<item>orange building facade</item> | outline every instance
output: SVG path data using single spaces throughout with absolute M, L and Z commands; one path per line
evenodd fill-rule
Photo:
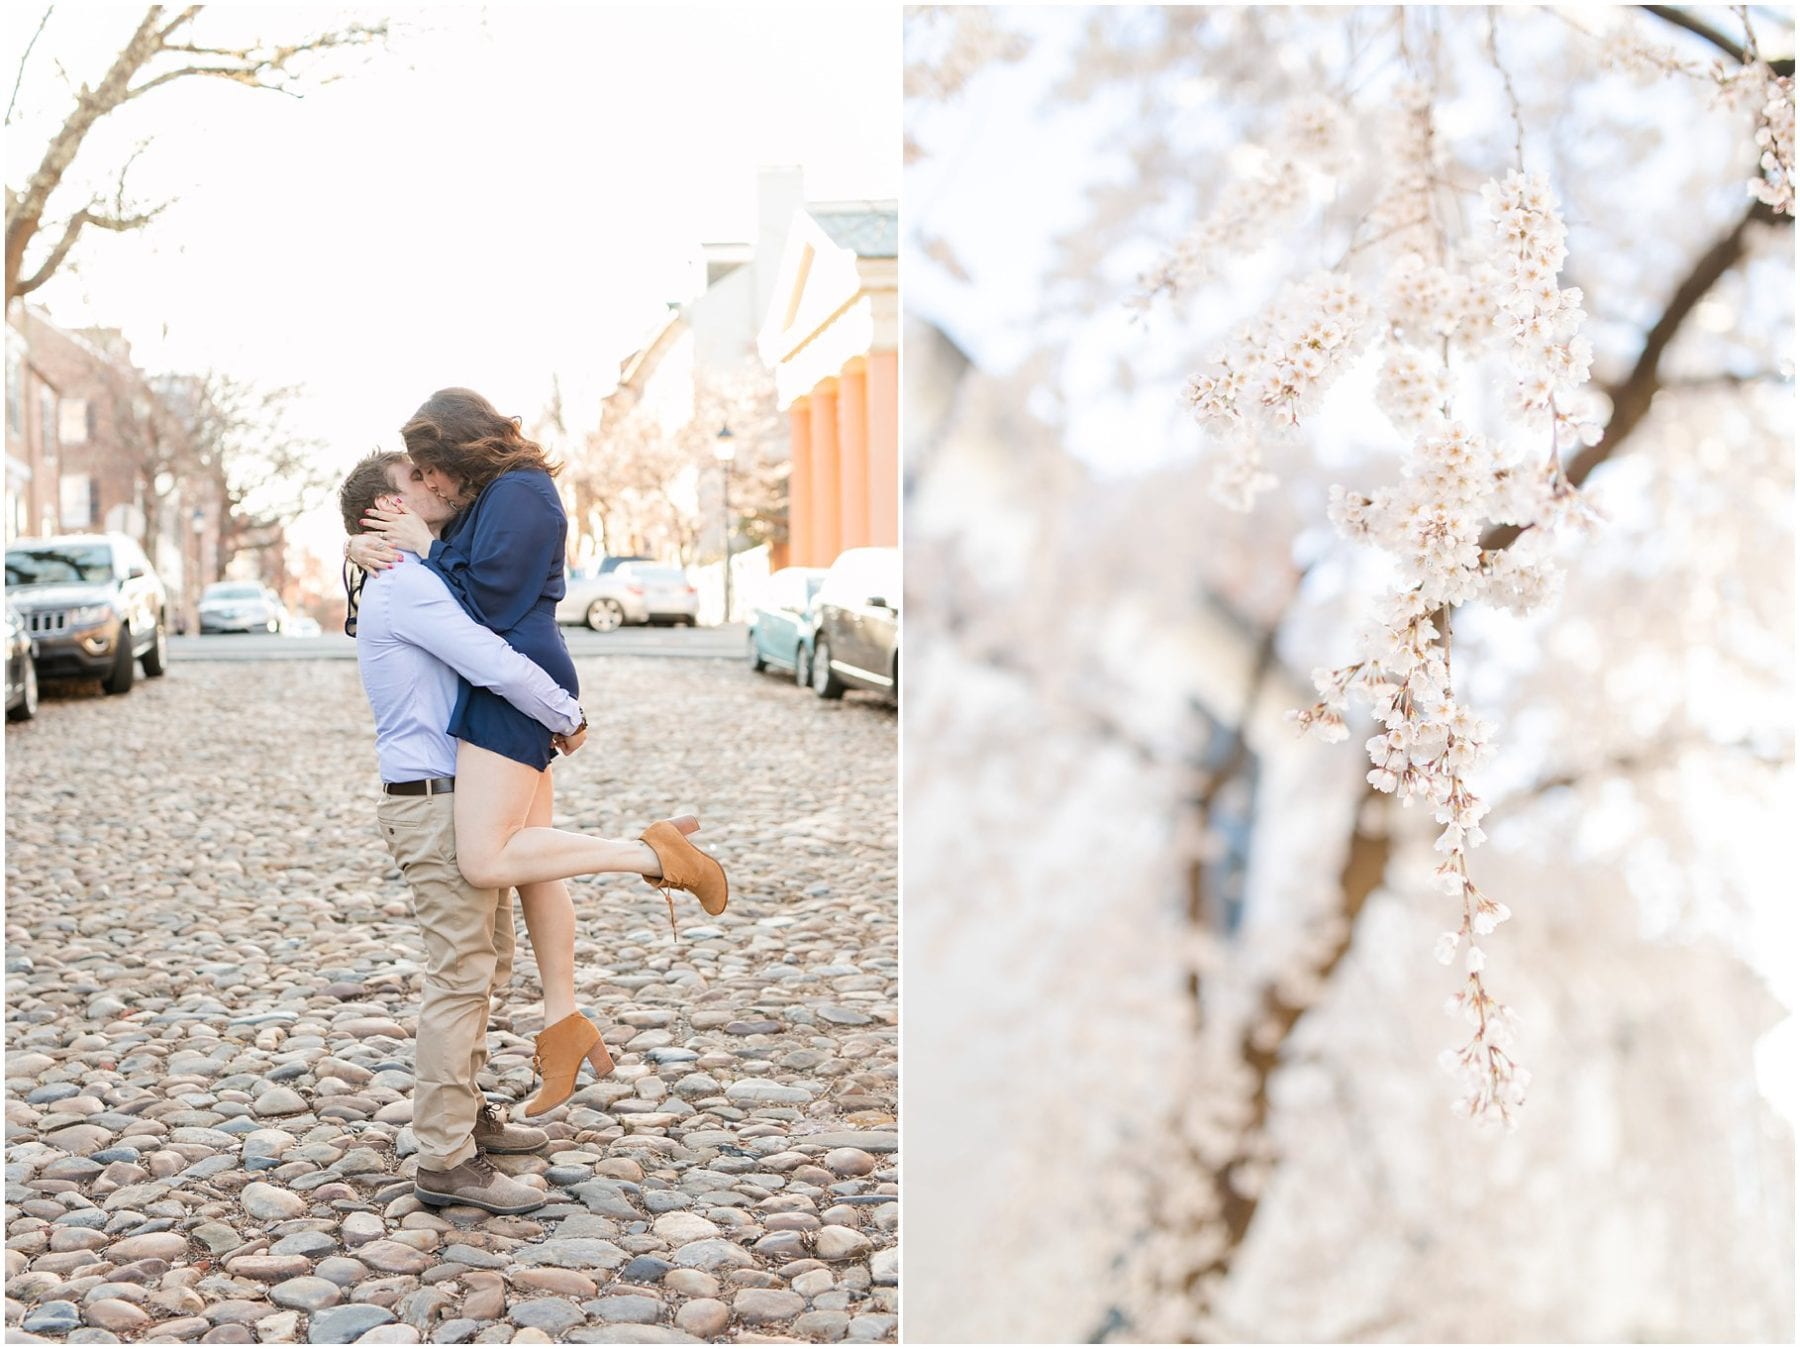
M 811 203 L 798 213 L 789 234 L 771 307 L 757 345 L 763 362 L 775 372 L 778 401 L 790 420 L 790 462 L 787 565 L 825 567 L 845 548 L 899 545 L 897 213 L 893 202 Z

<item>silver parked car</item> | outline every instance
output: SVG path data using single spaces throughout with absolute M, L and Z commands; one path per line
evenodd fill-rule
M 612 631 L 630 622 L 643 623 L 647 619 L 641 594 L 631 594 L 616 568 L 601 574 L 572 574 L 567 578 L 565 595 L 556 606 L 556 618 L 559 624 L 583 624 L 596 631 Z
M 900 550 L 892 547 L 857 547 L 841 553 L 831 566 L 814 602 L 815 630 L 813 639 L 812 688 L 821 698 L 841 698 L 848 687 L 881 692 L 897 705 L 899 694 L 899 651 L 902 582 Z
M 697 621 L 698 593 L 681 568 L 638 562 L 622 564 L 614 573 L 624 581 L 628 602 L 641 605 L 646 622 L 683 623 L 692 627 Z
M 280 633 L 287 619 L 286 607 L 271 589 L 257 581 L 225 581 L 207 585 L 198 604 L 200 628 L 202 635 L 229 632 L 253 632 Z

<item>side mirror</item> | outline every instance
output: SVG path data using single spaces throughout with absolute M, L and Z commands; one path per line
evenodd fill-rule
M 134 564 L 129 567 L 127 574 L 127 579 L 137 579 L 142 578 L 147 574 L 144 567 Z
M 893 608 L 883 596 L 871 596 L 865 602 L 868 607 Z

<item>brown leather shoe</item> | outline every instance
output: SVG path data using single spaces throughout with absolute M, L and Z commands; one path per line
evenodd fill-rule
M 584 1059 L 592 1064 L 598 1076 L 603 1077 L 611 1072 L 614 1065 L 597 1027 L 582 1013 L 573 1013 L 538 1034 L 532 1063 L 543 1079 L 539 1092 L 523 1109 L 527 1117 L 542 1114 L 565 1102 L 573 1092 Z
M 422 1202 L 435 1205 L 470 1205 L 497 1214 L 520 1214 L 544 1206 L 546 1193 L 501 1174 L 484 1153 L 478 1152 L 449 1171 L 435 1171 L 420 1167 L 415 1175 L 415 1195 Z
M 494 1155 L 508 1155 L 534 1153 L 545 1147 L 549 1140 L 544 1130 L 509 1122 L 503 1116 L 491 1103 L 484 1102 L 480 1108 L 473 1130 L 474 1141 L 483 1152 Z
M 675 821 L 665 820 L 650 825 L 639 837 L 656 852 L 662 873 L 659 877 L 645 877 L 647 883 L 662 891 L 669 904 L 672 933 L 675 928 L 673 900 L 669 893 L 671 888 L 686 890 L 695 894 L 706 914 L 717 916 L 725 910 L 728 900 L 728 885 L 724 869 L 716 860 L 693 845 Z

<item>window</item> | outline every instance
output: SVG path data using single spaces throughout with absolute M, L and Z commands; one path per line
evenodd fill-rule
M 66 474 L 60 478 L 60 527 L 65 530 L 83 529 L 93 525 L 95 518 L 95 504 L 91 476 L 86 474 Z
M 1246 745 L 1240 746 L 1232 728 L 1219 722 L 1198 701 L 1192 705 L 1203 739 L 1198 764 L 1212 790 L 1205 826 L 1217 842 L 1209 860 L 1198 865 L 1194 892 L 1202 910 L 1196 917 L 1209 927 L 1227 934 L 1236 932 L 1242 920 L 1253 833 L 1259 765 L 1256 755 Z
M 24 393 L 23 387 L 24 359 L 17 340 L 9 330 L 7 348 L 6 416 L 8 432 L 13 435 L 22 437 L 24 433 L 23 411 Z
M 58 440 L 65 445 L 78 445 L 87 443 L 92 433 L 92 420 L 89 399 L 61 399 L 58 423 Z
M 52 457 L 60 447 L 60 442 L 57 411 L 58 400 L 54 392 L 46 386 L 40 389 L 40 403 L 39 416 L 46 459 Z

